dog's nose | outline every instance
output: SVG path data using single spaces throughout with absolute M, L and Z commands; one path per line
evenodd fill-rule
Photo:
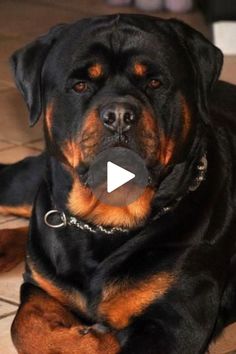
M 102 120 L 104 125 L 107 129 L 111 131 L 120 133 L 121 134 L 129 130 L 136 120 L 137 116 L 137 114 L 134 107 L 131 105 L 127 103 L 113 103 L 106 106 L 101 109 L 100 116 Z

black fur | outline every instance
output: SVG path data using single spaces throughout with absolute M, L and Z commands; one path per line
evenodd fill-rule
M 128 279 L 133 283 L 143 281 L 152 275 L 164 272 L 174 275 L 175 281 L 164 295 L 154 301 L 139 315 L 131 319 L 128 327 L 115 331 L 121 345 L 120 354 L 173 354 L 196 354 L 205 352 L 214 336 L 218 335 L 225 325 L 236 319 L 235 238 L 236 176 L 236 128 L 235 113 L 236 87 L 218 80 L 222 64 L 222 53 L 196 31 L 176 20 L 164 20 L 146 16 L 130 15 L 120 15 L 83 20 L 73 24 L 57 27 L 14 55 L 12 60 L 15 70 L 17 84 L 24 96 L 30 110 L 31 124 L 35 123 L 52 99 L 54 103 L 53 122 L 50 137 L 45 123 L 47 151 L 40 157 L 24 161 L 0 171 L 2 177 L 0 199 L 1 204 L 31 203 L 39 185 L 39 189 L 34 204 L 28 250 L 30 261 L 44 277 L 52 280 L 61 289 L 66 291 L 79 290 L 87 300 L 88 306 L 85 318 L 78 308 L 72 310 L 87 323 L 94 324 L 101 320 L 107 327 L 112 327 L 106 319 L 98 319 L 96 309 L 101 300 L 102 289 L 110 282 Z M 43 223 L 44 214 L 49 210 L 56 208 L 71 214 L 67 203 L 72 184 L 72 176 L 65 167 L 67 163 L 63 150 L 64 143 L 73 138 L 80 131 L 87 113 L 113 98 L 131 96 L 137 104 L 152 111 L 160 129 L 175 142 L 174 151 L 167 165 L 155 162 L 153 156 L 146 156 L 138 141 L 137 131 L 133 128 L 127 135 L 127 146 L 143 157 L 154 180 L 155 195 L 150 213 L 142 225 L 136 224 L 127 235 L 118 234 L 110 237 L 101 233 L 94 234 L 69 227 L 57 230 L 51 229 Z M 187 192 L 194 178 L 199 160 L 206 151 L 208 166 L 206 178 L 195 192 Z M 188 136 L 184 141 L 181 137 L 181 119 L 180 92 L 185 98 L 191 110 L 191 124 Z M 133 78 L 130 69 L 132 60 L 147 61 L 151 68 L 144 79 Z M 87 77 L 86 68 L 98 59 L 104 67 L 104 77 L 96 81 Z M 118 143 L 108 131 L 104 131 L 96 150 L 96 154 Z M 84 180 L 93 156 L 88 156 L 86 162 L 75 168 L 78 177 Z M 183 197 L 175 209 L 159 218 L 154 218 L 163 206 L 172 205 L 179 196 Z M 89 91 L 79 94 L 72 89 L 79 80 L 89 81 Z M 147 88 L 147 81 L 157 77 L 163 85 L 154 92 Z M 22 179 L 29 179 L 20 195 L 15 193 L 15 186 L 22 186 Z M 28 267 L 24 282 L 35 284 Z M 40 167 L 36 167 L 37 159 Z

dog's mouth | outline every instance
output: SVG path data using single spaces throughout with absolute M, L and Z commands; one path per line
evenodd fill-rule
M 113 143 L 107 145 L 109 146 L 99 151 L 99 153 L 94 155 L 88 160 L 79 164 L 76 169 L 76 174 L 85 188 L 91 188 L 91 171 L 95 172 L 95 177 L 92 177 L 94 184 L 96 179 L 99 186 L 99 194 L 104 194 L 107 187 L 107 180 L 108 176 L 107 165 L 107 160 L 99 165 L 99 160 L 100 156 L 109 156 L 109 160 L 116 164 L 116 167 L 123 168 L 128 171 L 135 174 L 136 179 L 130 181 L 128 185 L 125 185 L 117 191 L 113 192 L 113 196 L 108 199 L 114 200 L 112 198 L 120 200 L 125 198 L 120 197 L 122 193 L 128 197 L 124 199 L 129 200 L 129 196 L 140 188 L 144 190 L 146 188 L 150 188 L 156 193 L 161 183 L 172 169 L 172 165 L 168 166 L 164 166 L 157 161 L 154 161 L 150 159 L 146 159 L 139 153 L 131 148 L 129 144 L 121 142 L 113 141 Z M 115 159 L 111 155 L 114 150 L 115 153 L 120 151 L 125 152 L 125 159 L 120 162 Z M 136 168 L 137 174 L 134 167 L 135 163 L 134 160 L 138 161 L 139 167 Z
M 170 161 L 172 157 L 174 148 L 171 140 L 164 139 L 160 131 L 157 126 L 157 121 L 152 113 L 143 108 L 137 121 L 131 126 L 122 130 L 120 127 L 109 129 L 105 126 L 97 109 L 92 111 L 85 117 L 84 122 L 80 131 L 74 140 L 67 140 L 63 147 L 63 153 L 69 166 L 72 167 L 73 178 L 77 178 L 82 187 L 86 189 L 88 194 L 94 190 L 91 187 L 91 170 L 101 155 L 108 154 L 111 161 L 123 168 L 135 173 L 136 179 L 130 182 L 128 187 L 122 187 L 123 194 L 128 197 L 126 199 L 130 202 L 128 195 L 135 194 L 133 190 L 137 191 L 139 187 L 137 180 L 142 180 L 142 176 L 143 170 L 137 173 L 132 170 L 134 160 L 137 158 L 144 167 L 147 177 L 142 185 L 143 190 L 147 189 L 156 194 L 161 183 L 169 171 Z M 104 171 L 105 167 L 98 164 L 96 168 L 96 175 L 94 179 L 98 180 L 99 192 L 102 196 L 106 190 L 107 176 Z M 126 154 L 124 163 L 119 164 L 120 160 L 113 161 L 112 152 Z M 119 200 L 121 195 L 120 191 L 117 191 L 112 194 Z M 109 197 L 109 200 L 113 198 Z
M 152 206 L 152 202 L 167 171 L 161 164 L 149 165 L 141 156 L 136 154 L 129 146 L 115 142 L 107 148 L 96 154 L 88 161 L 80 163 L 73 171 L 73 184 L 68 201 L 68 207 L 72 214 L 92 223 L 112 227 L 124 227 L 130 229 L 138 227 L 142 225 L 150 214 Z M 135 179 L 130 181 L 126 184 L 120 186 L 116 189 L 108 192 L 108 184 L 109 174 L 106 163 L 99 164 L 99 157 L 111 153 L 113 149 L 124 152 L 127 156 L 134 154 L 141 162 L 148 174 L 144 179 L 142 169 L 140 173 L 135 174 Z M 127 166 L 110 158 L 118 167 L 124 168 L 128 171 L 134 172 L 130 167 L 135 157 L 128 161 Z
M 98 125 L 91 125 L 90 129 L 82 132 L 81 139 L 76 142 L 67 142 L 64 149 L 64 154 L 70 167 L 73 179 L 73 183 L 68 200 L 68 207 L 72 214 L 80 217 L 85 220 L 96 224 L 115 227 L 125 227 L 132 228 L 142 224 L 150 214 L 153 200 L 158 193 L 159 187 L 171 168 L 171 164 L 166 164 L 168 149 L 165 154 L 159 149 L 160 141 L 157 134 L 151 129 L 147 129 L 148 125 L 140 120 L 140 125 L 133 130 L 128 132 L 108 134 Z M 101 170 L 106 170 L 106 163 L 101 167 L 95 167 L 95 177 L 98 181 L 96 191 L 91 186 L 91 170 L 101 155 L 112 153 L 113 150 L 117 150 L 128 156 L 134 154 L 141 162 L 145 167 L 147 174 L 146 184 L 142 184 L 141 190 L 135 180 L 109 194 L 107 187 L 107 173 Z M 111 159 L 117 165 L 130 171 L 132 171 L 129 167 L 134 163 L 133 155 L 126 164 L 122 165 L 118 161 Z M 160 156 L 163 156 L 162 161 Z
M 161 150 L 161 142 L 155 130 L 150 128 L 150 122 L 148 128 L 147 120 L 145 121 L 140 120 L 139 124 L 132 131 L 126 132 L 116 132 L 108 135 L 106 130 L 102 129 L 95 115 L 92 126 L 91 127 L 84 129 L 80 135 L 80 138 L 73 142 L 68 140 L 64 145 L 63 154 L 68 165 L 70 165 L 79 177 L 81 182 L 86 186 L 88 185 L 88 174 L 91 167 L 101 154 L 109 153 L 118 149 L 125 149 L 129 156 L 129 152 L 136 154 L 139 159 L 141 159 L 148 172 L 148 184 L 151 188 L 156 189 L 169 170 L 169 166 L 166 162 L 170 161 L 170 156 L 171 152 L 166 148 L 165 151 Z M 130 164 L 132 165 L 132 158 L 131 156 Z M 130 165 L 126 162 L 128 167 Z

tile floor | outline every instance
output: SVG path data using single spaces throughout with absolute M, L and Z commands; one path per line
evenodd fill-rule
M 39 154 L 43 147 L 41 123 L 32 129 L 28 127 L 26 108 L 20 95 L 15 88 L 8 65 L 8 59 L 11 53 L 43 32 L 47 31 L 49 27 L 57 23 L 70 22 L 83 17 L 102 14 L 110 14 L 116 12 L 141 12 L 130 8 L 124 7 L 116 8 L 106 5 L 103 0 L 20 0 L 0 1 L 0 121 L 1 125 L 0 134 L 0 163 L 9 163 L 14 162 L 26 156 Z M 19 301 L 19 287 L 22 279 L 23 263 L 10 272 L 0 275 L 0 354 L 12 354 L 16 352 L 11 343 L 9 330 Z M 236 323 L 227 328 L 221 338 L 211 349 L 210 354 L 231 354 L 236 353 Z M 210 34 L 209 29 L 201 15 L 197 11 L 179 17 L 201 31 L 209 38 Z M 236 56 L 226 57 L 222 77 L 226 80 L 236 83 Z M 26 220 L 9 216 L 7 217 L 0 216 L 0 228 L 12 228 L 27 224 Z M 168 17 L 175 16 L 175 14 L 158 13 L 157 16 Z

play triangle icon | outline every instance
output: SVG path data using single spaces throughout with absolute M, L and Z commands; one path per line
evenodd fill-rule
M 135 178 L 135 174 L 134 174 L 127 170 L 115 164 L 108 160 L 107 165 L 107 192 L 110 193 L 112 192 L 126 183 Z

